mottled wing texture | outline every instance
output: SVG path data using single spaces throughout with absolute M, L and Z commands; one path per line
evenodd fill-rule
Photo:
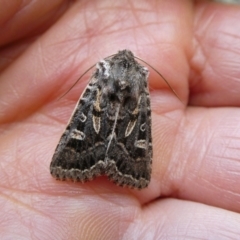
M 84 182 L 91 180 L 97 176 L 103 175 L 107 175 L 109 179 L 118 185 L 141 189 L 147 187 L 150 181 L 151 174 L 152 154 L 151 119 L 150 99 L 148 85 L 148 70 L 136 61 L 131 51 L 127 50 L 119 51 L 116 55 L 115 55 L 98 63 L 89 83 L 78 102 L 72 117 L 56 148 L 50 167 L 51 174 L 57 179 L 63 180 L 67 179 Z

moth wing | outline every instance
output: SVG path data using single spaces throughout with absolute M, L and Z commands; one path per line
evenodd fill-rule
M 97 81 L 93 78 L 87 86 L 79 100 L 75 108 L 75 110 L 66 129 L 61 138 L 53 156 L 50 166 L 50 171 L 53 177 L 61 180 L 70 179 L 74 181 L 79 181 L 84 182 L 92 179 L 97 176 L 104 174 L 105 165 L 104 161 L 105 155 L 105 147 L 104 142 L 98 133 L 99 129 L 98 123 L 100 119 L 97 117 L 94 118 L 94 108 L 98 99 L 98 90 Z
M 127 186 L 131 188 L 136 188 L 141 189 L 147 187 L 150 181 L 151 176 L 152 154 L 152 146 L 151 123 L 151 117 L 150 100 L 149 91 L 147 88 L 141 96 L 138 106 L 138 113 L 135 117 L 133 113 L 128 113 L 122 122 L 120 120 L 116 127 L 116 137 L 113 139 L 108 152 L 108 164 L 106 172 L 110 180 L 121 186 Z

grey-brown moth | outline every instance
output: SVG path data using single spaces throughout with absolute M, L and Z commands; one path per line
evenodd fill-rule
M 140 189 L 147 187 L 150 181 L 151 176 L 152 154 L 151 115 L 150 100 L 148 82 L 148 69 L 137 62 L 132 52 L 128 50 L 123 50 L 108 58 L 102 60 L 96 64 L 96 69 L 93 73 L 88 84 L 80 98 L 65 131 L 61 137 L 52 159 L 50 166 L 50 170 L 53 177 L 60 180 L 70 180 L 84 182 L 89 181 L 100 175 L 105 175 L 117 185 Z

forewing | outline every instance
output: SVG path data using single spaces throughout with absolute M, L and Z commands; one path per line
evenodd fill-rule
M 150 101 L 148 88 L 146 88 L 144 93 L 141 94 L 137 108 L 131 112 L 127 112 L 124 120 L 119 120 L 115 130 L 116 135 L 113 139 L 108 152 L 108 166 L 106 172 L 110 180 L 114 181 L 117 184 L 123 186 L 127 186 L 131 188 L 137 188 L 141 189 L 147 187 L 150 181 L 151 174 L 152 154 L 151 118 Z
M 56 178 L 61 180 L 70 179 L 83 182 L 90 180 L 104 173 L 105 165 L 104 161 L 105 155 L 105 145 L 103 140 L 99 133 L 101 120 L 101 109 L 99 109 L 99 92 L 98 81 L 93 77 L 80 98 L 76 106 L 75 110 L 65 131 L 63 134 L 55 151 L 50 167 L 51 174 Z

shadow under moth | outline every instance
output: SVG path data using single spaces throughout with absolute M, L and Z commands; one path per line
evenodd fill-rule
M 151 176 L 152 154 L 151 115 L 150 100 L 148 84 L 148 69 L 137 62 L 132 52 L 128 50 L 122 50 L 116 54 L 98 62 L 90 80 L 79 100 L 65 131 L 61 137 L 52 159 L 50 166 L 50 171 L 53 177 L 60 180 L 70 180 L 84 182 L 89 181 L 98 176 L 105 175 L 117 185 L 140 189 L 146 188 L 150 181 Z

